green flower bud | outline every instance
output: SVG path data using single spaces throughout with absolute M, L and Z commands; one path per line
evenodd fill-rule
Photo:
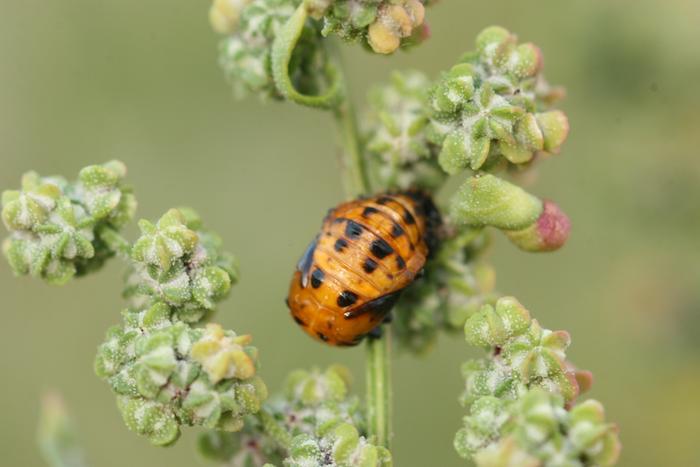
M 519 374 L 522 381 L 529 386 L 540 386 L 552 393 L 561 394 L 568 403 L 578 396 L 579 390 L 575 375 L 567 366 L 565 352 L 570 344 L 570 336 L 564 331 L 558 331 L 554 332 L 542 329 L 536 321 L 532 322 L 527 332 L 503 344 L 502 351 L 503 358 Z
M 55 209 L 57 201 L 62 195 L 61 188 L 50 181 L 42 178 L 34 172 L 29 172 L 22 177 L 22 191 L 5 191 L 2 195 L 2 215 L 3 221 L 9 230 L 31 230 L 36 226 L 45 222 L 51 212 Z
M 538 127 L 543 135 L 543 149 L 547 152 L 553 153 L 558 152 L 560 148 L 567 139 L 569 131 L 569 126 L 568 119 L 564 113 L 560 111 L 549 111 L 551 112 L 539 113 L 535 115 Z
M 177 209 L 171 209 L 154 225 L 144 219 L 138 223 L 143 236 L 134 244 L 132 256 L 137 261 L 156 266 L 166 272 L 179 260 L 186 255 L 191 254 L 198 241 L 197 234 L 186 226 L 184 217 Z
M 505 232 L 509 239 L 517 246 L 525 251 L 536 252 L 545 252 L 557 250 L 563 246 L 568 239 L 570 233 L 571 225 L 569 218 L 556 204 L 550 201 L 544 201 L 542 211 L 536 221 L 529 226 L 519 230 L 507 230 Z
M 120 184 L 127 172 L 126 167 L 122 162 L 114 160 L 102 165 L 95 165 L 84 168 L 80 171 L 77 189 L 82 195 L 88 212 L 93 218 L 98 220 L 108 218 L 114 227 L 120 227 L 131 219 L 135 212 L 136 205 L 135 200 L 130 191 L 124 191 Z
M 532 225 L 540 216 L 544 209 L 542 201 L 520 188 L 488 173 L 468 178 L 453 198 L 451 204 L 451 215 L 454 220 L 461 223 L 474 226 L 492 226 L 505 230 L 519 230 Z
M 256 0 L 240 3 L 237 10 L 238 14 L 225 13 L 226 19 L 220 23 L 219 12 L 220 6 L 217 10 L 217 17 L 214 23 L 217 30 L 225 29 L 229 33 L 234 33 L 221 40 L 219 62 L 227 78 L 233 86 L 235 94 L 239 97 L 254 93 L 262 98 L 283 99 L 274 83 L 271 66 L 271 48 L 277 33 L 292 15 L 299 4 L 300 0 Z M 295 88 L 305 94 L 314 95 L 325 86 L 324 70 L 327 60 L 326 54 L 320 42 L 320 33 L 317 26 L 309 22 L 305 26 L 298 44 L 294 51 L 289 72 Z
M 499 438 L 502 427 L 508 421 L 509 415 L 507 411 L 507 404 L 503 401 L 495 397 L 482 397 L 471 405 L 469 416 L 464 417 L 464 428 L 459 430 L 454 440 L 454 446 L 458 453 L 461 457 L 468 458 L 476 452 L 486 447 Z
M 426 112 L 427 93 L 430 83 L 424 75 L 415 71 L 402 73 L 394 72 L 390 85 L 374 88 L 369 96 L 372 111 L 367 117 L 369 130 L 366 135 L 373 185 L 383 191 L 416 187 L 433 190 L 443 183 L 445 175 L 436 163 L 434 156 L 434 147 L 426 140 L 425 131 L 429 121 Z
M 440 147 L 439 163 L 447 173 L 454 174 L 466 169 L 477 170 L 494 168 L 501 160 L 514 166 L 528 163 L 540 152 L 557 152 L 568 134 L 568 121 L 562 111 L 540 112 L 550 104 L 548 86 L 541 75 L 542 59 L 540 50 L 532 44 L 517 45 L 516 37 L 501 27 L 490 27 L 479 34 L 476 41 L 477 51 L 468 54 L 433 86 L 430 95 L 430 125 L 428 133 L 430 141 Z
M 471 345 L 482 347 L 499 347 L 504 345 L 507 341 L 524 332 L 531 324 L 530 314 L 525 307 L 512 297 L 505 297 L 498 300 L 495 307 L 488 305 L 484 305 L 480 312 L 469 318 L 465 325 L 466 340 Z
M 591 463 L 602 466 L 610 466 L 616 464 L 619 457 L 621 446 L 617 433 L 617 426 L 605 422 L 604 408 L 600 402 L 593 400 L 588 400 L 572 408 L 570 415 L 570 423 L 569 438 L 577 451 L 582 452 Z
M 166 446 L 172 444 L 179 438 L 180 432 L 178 423 L 174 414 L 167 405 L 147 400 L 130 398 L 125 396 L 120 396 L 117 400 L 119 409 L 128 428 L 140 435 L 147 437 L 152 444 L 162 446 Z

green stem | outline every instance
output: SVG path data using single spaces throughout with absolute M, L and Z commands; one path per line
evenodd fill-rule
M 357 129 L 357 125 L 353 107 L 347 96 L 344 101 L 334 110 L 334 114 L 341 136 L 342 145 L 344 149 L 343 164 L 346 192 L 349 197 L 354 198 L 369 192 L 369 184 L 364 161 L 360 140 Z
M 366 410 L 369 435 L 373 437 L 376 444 L 390 449 L 392 392 L 391 388 L 390 331 L 385 329 L 381 338 L 369 338 L 366 345 Z M 344 176 L 347 195 L 353 198 L 368 193 L 370 188 L 367 173 L 361 142 L 357 129 L 357 122 L 348 91 L 342 93 L 345 98 L 334 111 L 335 118 L 341 134 L 344 151 Z M 340 78 L 344 83 L 346 79 Z
M 367 414 L 369 435 L 373 437 L 376 444 L 390 449 L 391 435 L 391 419 L 392 399 L 390 354 L 391 346 L 391 338 L 389 330 L 385 329 L 381 338 L 369 338 L 366 345 Z

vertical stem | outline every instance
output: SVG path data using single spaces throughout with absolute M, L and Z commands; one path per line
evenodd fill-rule
M 369 187 L 359 135 L 357 129 L 357 124 L 354 109 L 346 92 L 345 97 L 342 103 L 334 110 L 334 114 L 341 136 L 342 144 L 344 152 L 343 162 L 344 176 L 347 195 L 352 198 L 365 194 L 369 191 Z
M 376 444 L 390 449 L 391 423 L 391 411 L 392 395 L 391 388 L 390 333 L 386 329 L 379 338 L 368 338 L 366 346 L 366 401 L 367 419 L 369 435 L 373 437 Z M 369 185 L 365 162 L 361 144 L 357 129 L 357 123 L 352 104 L 347 92 L 344 92 L 344 99 L 334 111 L 335 118 L 341 134 L 343 148 L 345 152 L 343 161 L 347 195 L 353 197 L 368 193 Z
M 390 449 L 391 435 L 391 402 L 392 395 L 390 365 L 391 335 L 386 329 L 381 338 L 369 338 L 366 345 L 366 368 L 367 390 L 367 416 L 369 431 L 369 435 L 375 437 L 375 443 Z

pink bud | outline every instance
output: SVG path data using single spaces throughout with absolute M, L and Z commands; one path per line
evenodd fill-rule
M 571 224 L 567 215 L 554 203 L 550 201 L 543 201 L 543 211 L 538 218 L 532 225 L 517 231 L 507 231 L 505 232 L 513 243 L 523 250 L 534 252 L 545 252 L 557 250 L 565 244 L 569 236 L 571 228 Z

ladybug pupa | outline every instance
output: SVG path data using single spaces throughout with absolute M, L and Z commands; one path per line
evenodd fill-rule
M 350 346 L 359 344 L 365 336 L 382 323 L 404 289 L 412 283 L 423 269 L 425 263 L 437 240 L 436 232 L 441 223 L 440 215 L 431 198 L 422 192 L 412 191 L 398 194 L 388 194 L 346 202 L 329 211 L 323 222 L 321 231 L 312 241 L 300 259 L 290 285 L 287 303 L 293 318 L 310 336 L 329 345 Z

